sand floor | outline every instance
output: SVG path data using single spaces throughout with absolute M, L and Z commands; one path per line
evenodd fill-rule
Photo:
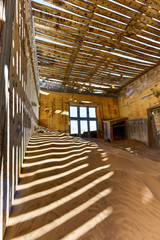
M 151 159 L 151 160 L 160 162 L 160 150 L 155 149 L 147 146 L 145 144 L 135 140 L 126 140 L 114 141 L 109 143 L 104 141 L 105 140 L 99 139 L 98 138 L 98 142 L 102 143 L 108 146 L 108 148 L 112 147 L 121 149 L 126 151 L 127 149 L 131 149 L 131 151 L 133 154 L 133 155 L 146 157 L 147 158 Z
M 37 133 L 32 136 L 29 144 L 24 161 L 20 178 L 8 225 L 4 239 L 31 240 L 117 240 L 160 240 L 160 163 L 152 161 L 142 156 L 136 156 L 120 149 L 107 147 L 106 144 L 87 141 L 79 138 L 73 138 L 64 134 L 50 133 Z

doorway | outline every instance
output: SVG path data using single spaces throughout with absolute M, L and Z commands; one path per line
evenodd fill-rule
M 96 138 L 97 136 L 97 120 L 96 111 L 96 107 L 84 106 L 69 106 L 69 123 L 70 135 L 76 136 L 87 137 Z
M 148 113 L 148 127 L 149 141 L 149 145 L 152 147 L 156 147 L 154 148 L 160 149 L 160 105 L 156 106 L 149 108 Z

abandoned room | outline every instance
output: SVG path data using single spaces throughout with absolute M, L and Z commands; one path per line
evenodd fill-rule
M 0 0 L 0 157 L 0 240 L 133 240 L 160 240 L 160 235 L 160 0 Z

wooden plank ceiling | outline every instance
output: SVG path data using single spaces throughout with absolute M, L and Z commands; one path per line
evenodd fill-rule
M 40 81 L 48 83 L 56 88 L 57 85 L 63 92 L 70 88 L 74 92 L 105 94 L 110 92 L 114 93 L 158 64 L 160 60 L 160 0 L 61 0 L 32 0 L 32 8 L 34 20 Z

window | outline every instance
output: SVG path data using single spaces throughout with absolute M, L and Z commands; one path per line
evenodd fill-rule
M 84 133 L 88 132 L 88 125 L 87 120 L 81 120 L 80 122 L 80 126 L 81 134 L 85 134 Z
M 80 107 L 80 117 L 82 117 L 86 118 L 87 116 L 87 107 Z
M 96 118 L 96 108 L 92 107 L 89 107 L 89 118 Z
M 70 117 L 78 117 L 77 111 L 77 107 L 75 106 L 70 106 Z
M 96 111 L 96 107 L 82 106 L 70 106 L 69 108 L 70 126 L 70 134 L 72 135 L 86 137 L 97 137 L 97 126 Z
M 97 131 L 97 122 L 95 121 L 89 121 L 90 131 Z
M 69 133 L 74 134 L 78 134 L 78 121 L 76 120 L 70 120 L 70 126 L 71 132 Z

